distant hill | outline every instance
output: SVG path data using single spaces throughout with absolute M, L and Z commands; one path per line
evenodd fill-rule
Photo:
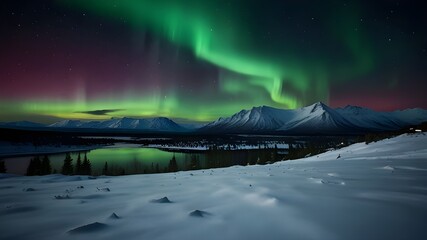
M 115 118 L 107 120 L 101 121 L 92 121 L 70 120 L 65 120 L 51 124 L 47 127 L 64 128 L 79 128 L 102 129 L 131 129 L 144 130 L 167 131 L 173 131 L 171 132 L 179 131 L 183 131 L 186 129 L 181 126 L 168 118 L 162 117 L 146 119 L 140 119 L 124 117 L 125 118 Z
M 11 127 L 30 128 L 34 128 L 45 127 L 46 125 L 44 124 L 27 121 L 18 121 L 14 122 L 6 122 L 0 123 L 0 126 L 7 127 Z

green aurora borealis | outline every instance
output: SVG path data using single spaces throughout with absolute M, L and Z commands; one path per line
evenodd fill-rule
M 381 110 L 389 110 L 404 107 L 424 107 L 426 102 L 417 91 L 410 94 L 415 100 L 409 101 L 404 90 L 418 84 L 425 85 L 425 70 L 420 71 L 425 64 L 424 34 L 419 36 L 420 26 L 410 26 L 412 22 L 404 12 L 399 14 L 400 6 L 391 1 L 372 5 L 356 1 L 343 2 L 339 1 L 245 1 L 113 0 L 109 1 L 91 0 L 59 0 L 37 5 L 44 14 L 36 23 L 42 25 L 38 29 L 49 29 L 45 39 L 52 39 L 58 31 L 61 36 L 47 42 L 35 40 L 27 36 L 34 34 L 36 28 L 30 26 L 25 35 L 9 25 L 11 47 L 3 53 L 2 61 L 14 54 L 13 48 L 18 48 L 16 38 L 25 46 L 27 41 L 31 42 L 26 53 L 45 48 L 50 50 L 37 52 L 40 56 L 23 61 L 30 66 L 23 75 L 17 66 L 1 71 L 4 83 L 0 98 L 2 120 L 36 119 L 42 121 L 58 118 L 87 119 L 102 119 L 127 116 L 138 117 L 164 116 L 176 119 L 189 119 L 199 121 L 209 121 L 222 116 L 228 116 L 242 109 L 262 105 L 292 109 L 320 101 L 337 106 L 348 104 L 361 105 Z M 9 15 L 22 5 L 10 3 Z M 18 19 L 33 22 L 36 15 Z M 29 89 L 21 92 L 17 85 L 24 89 L 27 82 L 31 82 Z M 60 47 L 53 50 L 47 47 L 53 43 Z M 92 114 L 97 110 L 107 110 L 102 114 Z M 30 9 L 22 6 L 22 13 Z M 61 57 L 61 52 L 71 52 Z

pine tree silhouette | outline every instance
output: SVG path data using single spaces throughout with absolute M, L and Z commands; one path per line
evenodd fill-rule
M 67 153 L 65 158 L 64 160 L 64 164 L 63 164 L 61 173 L 64 175 L 72 175 L 73 173 L 73 167 L 72 163 L 73 159 L 71 157 L 70 153 Z
M 43 158 L 42 163 L 41 161 L 41 165 L 40 174 L 42 175 L 46 175 L 51 174 L 52 170 L 52 168 L 50 162 L 50 161 L 47 155 L 46 154 Z
M 106 161 L 104 167 L 102 171 L 102 175 L 109 175 L 108 163 Z
M 176 172 L 178 171 L 178 167 L 177 162 L 175 156 L 175 154 L 174 154 L 172 159 L 170 160 L 169 165 L 169 172 Z
M 31 159 L 28 167 L 27 168 L 27 173 L 26 175 L 28 176 L 41 175 L 41 162 L 39 157 L 37 156 L 35 156 L 35 157 Z
M 76 163 L 75 169 L 75 173 L 76 175 L 80 175 L 84 174 L 82 172 L 82 164 L 81 157 L 80 153 L 79 153 Z
M 3 160 L 0 160 L 0 173 L 6 173 L 7 171 L 7 169 Z
M 34 176 L 35 169 L 34 166 L 34 159 L 32 159 L 34 158 L 30 159 L 30 162 L 27 168 L 27 170 L 26 175 L 29 176 Z
M 156 163 L 156 173 L 160 173 L 160 168 L 158 163 Z
M 200 165 L 200 161 L 198 157 L 199 156 L 193 156 L 195 155 L 191 156 L 190 166 L 188 168 L 191 170 L 197 170 L 201 168 Z
M 41 175 L 41 161 L 39 156 L 36 156 L 34 159 L 34 160 L 35 172 L 34 170 L 35 175 Z
M 85 175 L 91 175 L 92 173 L 91 164 L 88 158 L 87 159 L 87 154 L 85 153 L 84 159 L 82 165 L 82 174 Z

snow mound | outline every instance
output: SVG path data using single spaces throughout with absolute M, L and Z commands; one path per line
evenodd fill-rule
M 386 170 L 394 171 L 396 169 L 392 167 L 387 165 L 387 166 L 382 167 L 381 169 Z
M 71 199 L 71 197 L 67 194 L 65 195 L 55 195 L 54 198 L 58 200 Z
M 116 213 L 112 213 L 109 217 L 109 219 L 120 219 L 120 218 Z
M 67 232 L 70 234 L 81 234 L 97 232 L 102 231 L 108 228 L 108 225 L 103 223 L 95 222 L 90 224 L 89 224 L 75 228 Z
M 106 192 L 110 192 L 111 191 L 110 188 L 106 187 L 104 188 L 97 188 L 98 191 Z
M 194 217 L 196 217 L 203 218 L 203 217 L 211 215 L 212 214 L 204 211 L 199 210 L 195 210 L 191 212 L 190 211 L 189 216 Z
M 172 203 L 172 201 L 171 201 L 166 197 L 165 197 L 158 199 L 154 199 L 149 202 L 156 203 Z

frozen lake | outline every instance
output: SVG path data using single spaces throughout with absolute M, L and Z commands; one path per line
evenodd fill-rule
M 188 170 L 226 167 L 236 165 L 246 165 L 249 163 L 255 164 L 260 157 L 267 161 L 277 161 L 281 159 L 281 155 L 271 155 L 277 150 L 271 149 L 249 149 L 234 151 L 216 151 L 190 152 L 186 153 L 182 152 L 173 152 L 152 148 L 145 148 L 135 144 L 117 144 L 117 145 L 85 151 L 80 151 L 70 152 L 73 159 L 73 164 L 75 164 L 79 154 L 83 157 L 85 153 L 92 164 L 93 175 L 100 175 L 105 164 L 107 161 L 111 174 L 118 175 L 124 171 L 125 174 L 167 172 L 171 160 L 174 156 L 178 166 L 178 170 Z M 30 161 L 34 156 L 31 155 L 27 156 L 23 156 L 4 158 L 5 163 L 9 173 L 25 175 Z M 66 153 L 55 153 L 51 154 L 46 154 L 49 158 L 53 169 L 60 173 Z M 280 153 L 284 151 L 276 151 Z M 41 158 L 45 155 L 40 155 Z

